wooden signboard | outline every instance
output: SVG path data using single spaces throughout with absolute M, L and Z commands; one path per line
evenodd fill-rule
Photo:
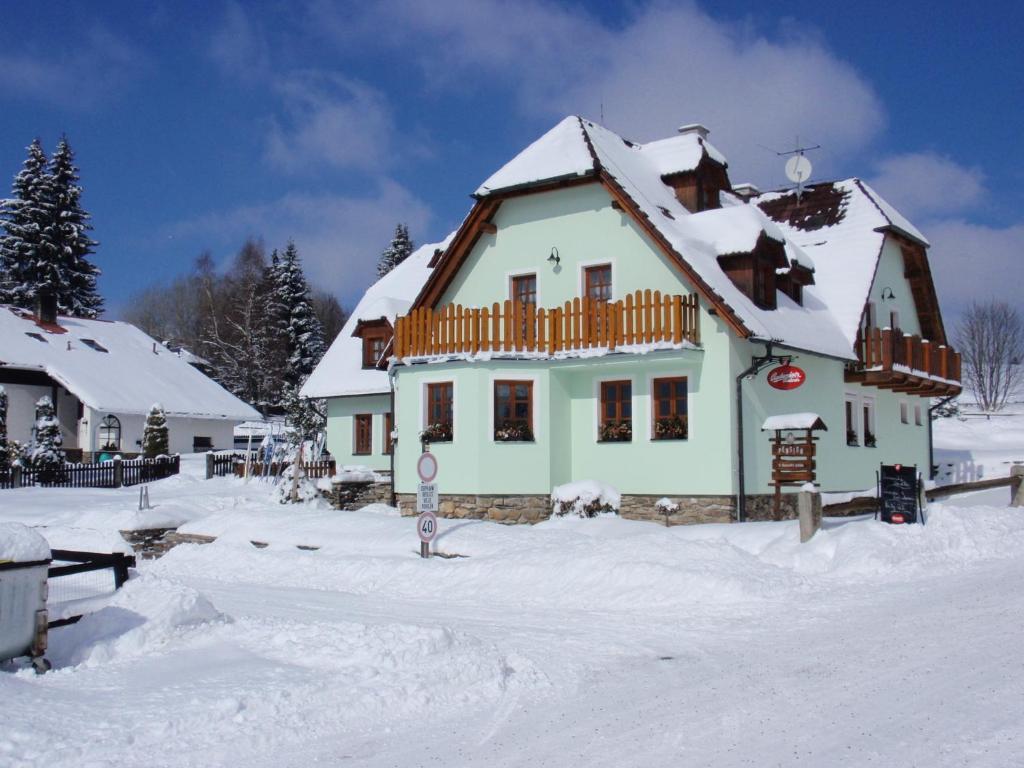
M 919 479 L 916 465 L 886 465 L 880 465 L 879 479 L 879 515 L 882 521 L 897 524 L 918 522 L 920 517 L 920 506 Z
M 775 487 L 774 508 L 777 517 L 781 512 L 782 486 L 801 486 L 815 481 L 816 473 L 816 439 L 809 428 L 805 430 L 786 430 L 787 436 L 783 438 L 783 430 L 776 430 L 772 443 L 772 481 Z M 802 433 L 797 437 L 796 432 Z

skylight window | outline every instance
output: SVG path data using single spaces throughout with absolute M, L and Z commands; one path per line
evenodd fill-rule
M 48 343 L 44 337 L 40 334 L 33 332 L 25 332 L 25 336 L 26 335 L 40 342 L 44 343 Z
M 94 350 L 100 352 L 107 353 L 110 351 L 104 347 L 99 343 L 95 340 L 86 338 L 82 338 L 81 340 L 83 344 Z

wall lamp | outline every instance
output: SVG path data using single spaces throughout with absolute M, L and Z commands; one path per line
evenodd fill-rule
M 551 252 L 547 259 L 547 261 L 553 264 L 554 266 L 558 266 L 560 263 L 560 256 L 557 247 L 552 247 Z
M 895 296 L 891 288 L 887 286 L 883 290 L 881 296 L 882 301 L 894 300 Z

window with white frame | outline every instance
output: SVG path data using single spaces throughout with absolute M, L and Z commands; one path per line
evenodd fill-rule
M 867 447 L 876 447 L 875 411 L 875 398 L 865 397 L 861 400 L 860 407 L 860 422 L 863 445 Z
M 905 401 L 901 401 L 899 404 L 900 420 L 902 424 L 909 424 L 909 403 Z
M 922 406 L 919 404 L 915 404 L 914 409 L 914 419 L 915 425 L 919 426 L 923 426 L 923 419 Z
M 846 441 L 848 446 L 856 446 L 860 445 L 858 422 L 858 409 L 857 396 L 850 394 L 845 394 L 844 403 L 846 434 Z

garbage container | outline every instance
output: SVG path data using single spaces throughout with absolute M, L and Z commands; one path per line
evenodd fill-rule
M 49 543 L 38 533 L 21 523 L 0 523 L 0 661 L 26 656 L 30 658 L 34 669 L 40 673 L 49 669 L 49 663 L 43 658 L 47 645 L 48 614 L 46 609 L 48 567 L 51 561 Z

